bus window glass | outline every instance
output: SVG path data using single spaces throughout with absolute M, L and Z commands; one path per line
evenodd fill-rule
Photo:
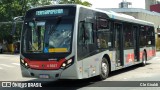
M 147 44 L 146 42 L 147 46 L 150 46 L 155 45 L 155 41 L 154 32 L 154 28 L 152 27 L 147 27 L 146 36 Z
M 146 45 L 146 31 L 144 26 L 140 26 L 140 46 L 142 47 Z
M 93 44 L 93 32 L 92 23 L 87 22 L 87 23 L 84 24 L 85 28 L 85 32 L 86 44 Z
M 25 27 L 27 27 L 25 31 L 28 33 L 24 33 L 24 44 L 23 42 L 24 49 L 22 49 L 26 52 L 35 52 L 33 53 L 42 52 L 46 53 L 61 52 L 68 52 L 70 51 L 71 43 L 71 36 L 73 27 L 72 22 L 72 20 L 68 19 L 62 19 L 59 23 L 57 20 L 53 19 L 49 20 L 41 21 L 33 21 L 26 22 Z
M 25 43 L 23 44 L 27 44 L 23 46 L 25 46 L 24 49 L 25 52 L 35 52 L 36 51 L 41 52 L 43 49 L 43 45 L 44 33 L 45 29 L 44 25 L 45 27 L 45 22 L 38 22 L 32 23 L 34 22 L 30 22 L 25 24 L 29 24 L 27 29 L 26 30 L 24 35 L 25 37 Z
M 84 43 L 84 27 L 83 22 L 81 22 L 79 23 L 78 36 L 78 45 L 80 45 Z
M 72 25 L 69 23 L 60 23 L 62 24 L 58 25 L 54 31 L 55 32 L 51 34 L 49 38 L 49 48 L 66 48 L 68 52 L 70 49 L 71 35 Z M 54 24 L 50 24 L 50 27 L 55 27 L 54 26 Z M 55 28 L 51 28 L 53 29 Z
M 111 35 L 112 35 L 109 29 L 99 29 L 97 33 L 98 38 L 97 36 L 98 40 L 97 38 L 98 46 L 100 48 L 108 48 L 112 46 L 111 39 Z
M 125 48 L 128 48 L 133 47 L 134 43 L 133 45 L 133 34 L 132 25 L 130 24 L 124 24 L 124 32 L 123 30 L 124 34 L 124 44 Z
M 93 27 L 92 23 L 86 22 L 80 22 L 79 24 L 78 37 L 78 41 L 79 39 L 78 43 L 79 45 L 84 44 L 93 44 Z

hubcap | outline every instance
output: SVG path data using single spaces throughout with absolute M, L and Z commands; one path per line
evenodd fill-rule
M 146 59 L 144 55 L 143 58 L 143 63 L 146 64 Z
M 102 71 L 105 76 L 107 73 L 107 64 L 103 62 L 102 63 Z

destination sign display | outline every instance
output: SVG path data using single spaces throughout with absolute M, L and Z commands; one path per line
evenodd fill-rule
M 36 16 L 40 16 L 51 15 L 68 15 L 68 10 L 66 9 L 52 9 L 50 10 L 42 10 L 36 11 Z

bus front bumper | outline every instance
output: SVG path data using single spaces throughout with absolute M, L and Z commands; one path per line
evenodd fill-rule
M 23 78 L 24 77 L 29 77 L 38 78 L 51 79 L 57 80 L 60 79 L 61 74 L 63 70 L 59 69 L 61 70 L 39 70 L 29 69 L 31 68 L 27 69 L 22 66 L 21 65 L 21 70 Z

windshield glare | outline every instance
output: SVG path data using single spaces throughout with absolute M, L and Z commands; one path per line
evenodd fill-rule
M 73 26 L 73 21 L 72 23 L 71 19 L 62 19 L 58 20 L 54 19 L 49 19 L 51 20 L 44 20 L 30 21 L 26 21 L 25 23 L 24 30 L 22 35 L 23 35 L 22 39 L 23 45 L 22 43 L 23 48 L 23 52 L 28 53 L 26 52 L 41 53 L 46 53 L 63 52 L 69 52 L 71 48 L 71 37 Z

